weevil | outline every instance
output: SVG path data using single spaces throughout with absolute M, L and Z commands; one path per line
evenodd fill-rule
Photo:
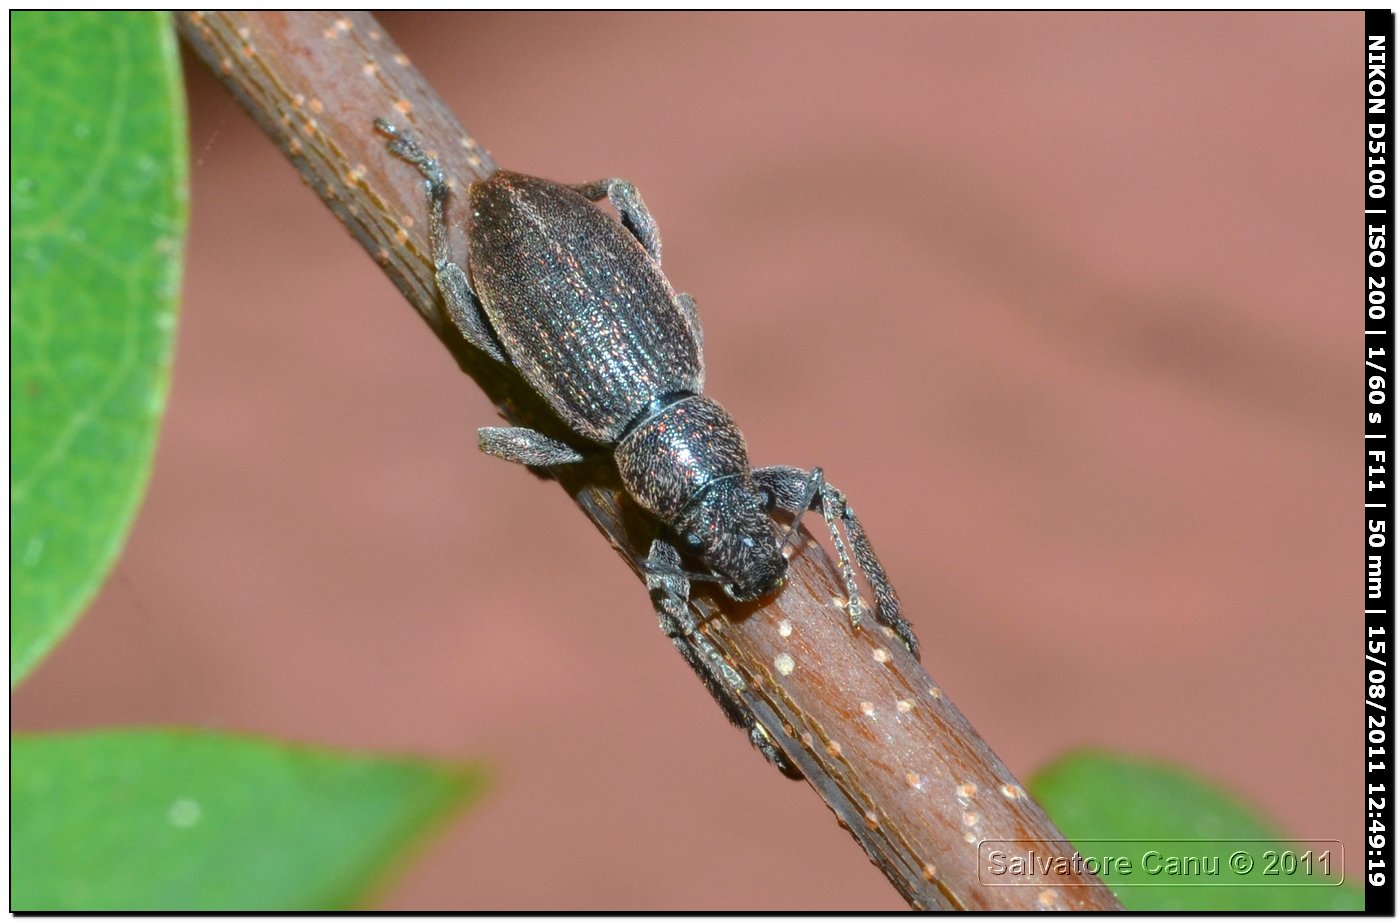
M 735 724 L 747 730 L 754 745 L 787 775 L 798 774 L 743 703 L 744 681 L 699 631 L 689 605 L 692 580 L 716 582 L 735 601 L 752 601 L 779 589 L 787 572 L 786 548 L 803 513 L 820 509 L 837 552 L 851 623 L 859 628 L 864 612 L 851 556 L 874 591 L 876 620 L 889 627 L 917 657 L 917 640 L 867 536 L 843 494 L 825 481 L 821 468 L 751 467 L 741 431 L 720 404 L 705 395 L 702 336 L 694 298 L 674 290 L 662 271 L 659 228 L 632 184 L 615 178 L 571 185 L 499 170 L 467 187 L 466 266 L 454 260 L 448 244 L 446 208 L 450 190 L 440 166 L 412 135 L 381 119 L 374 122 L 392 153 L 418 169 L 427 185 L 431 258 L 447 315 L 468 342 L 496 361 L 514 367 L 586 447 L 578 448 L 526 427 L 490 427 L 479 429 L 480 448 L 489 455 L 532 467 L 550 468 L 584 461 L 587 453 L 610 451 L 627 493 L 663 526 L 644 564 L 661 626 Z M 681 553 L 704 566 L 703 573 L 685 570 Z M 779 509 L 795 517 L 785 529 L 772 515 Z M 607 198 L 621 219 L 615 220 L 596 206 Z

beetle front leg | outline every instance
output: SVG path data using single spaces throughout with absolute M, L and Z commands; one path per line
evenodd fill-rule
M 427 154 L 413 134 L 399 130 L 385 119 L 376 119 L 375 126 L 381 133 L 389 137 L 388 150 L 410 164 L 416 166 L 427 182 L 429 201 L 429 224 L 430 254 L 435 266 L 435 280 L 453 324 L 471 344 L 503 364 L 508 362 L 487 323 L 479 301 L 463 268 L 452 259 L 448 242 L 445 208 L 450 189 L 438 162 Z
M 662 630 L 688 663 L 732 723 L 748 732 L 751 744 L 787 777 L 797 779 L 802 777 L 800 772 L 775 744 L 767 732 L 756 720 L 741 696 L 748 685 L 700 631 L 689 605 L 689 581 L 682 570 L 679 553 L 661 538 L 653 542 L 645 567 L 648 584 Z
M 773 466 L 754 470 L 755 482 L 770 491 L 777 507 L 799 516 L 810 510 L 820 509 L 833 541 L 848 597 L 848 614 L 854 626 L 859 626 L 864 612 L 849 555 L 837 523 L 844 527 L 857 563 L 875 595 L 875 615 L 877 620 L 892 630 L 918 659 L 919 646 L 911 625 L 901 616 L 899 600 L 858 519 L 842 493 L 826 481 L 820 467 L 809 471 L 787 466 Z
M 592 202 L 607 198 L 619 214 L 622 224 L 637 237 L 657 265 L 661 264 L 661 240 L 658 226 L 632 183 L 620 179 L 613 178 L 575 185 L 571 187 Z

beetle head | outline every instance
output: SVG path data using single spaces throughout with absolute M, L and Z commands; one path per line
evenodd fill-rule
M 683 550 L 701 560 L 720 577 L 726 593 L 737 601 L 750 601 L 776 589 L 786 575 L 787 561 L 782 552 L 782 535 L 770 514 L 771 498 L 754 484 L 751 477 L 746 474 L 722 478 L 708 485 L 679 515 L 674 526 Z

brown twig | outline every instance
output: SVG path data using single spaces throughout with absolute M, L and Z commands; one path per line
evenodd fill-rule
M 851 629 L 834 563 L 808 535 L 782 592 L 761 604 L 740 605 L 709 594 L 696 599 L 709 638 L 749 682 L 748 702 L 767 730 L 912 907 L 931 909 L 1120 909 L 1111 892 L 1090 873 L 1029 872 L 1004 880 L 990 872 L 990 851 L 1025 856 L 1031 849 L 1044 858 L 1073 859 L 1072 847 L 911 655 L 882 628 Z M 388 154 L 371 121 L 382 116 L 414 129 L 435 152 L 457 188 L 489 174 L 494 165 L 373 19 L 364 13 L 179 13 L 181 34 L 265 130 L 511 422 L 558 433 L 558 422 L 520 379 L 469 349 L 458 333 L 442 323 L 427 245 L 424 192 L 417 174 Z M 654 528 L 624 497 L 611 471 L 597 465 L 560 476 L 565 489 L 635 570 Z M 464 253 L 464 242 L 454 230 L 453 249 Z

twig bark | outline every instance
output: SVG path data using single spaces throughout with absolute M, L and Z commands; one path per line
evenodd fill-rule
M 740 605 L 719 596 L 700 594 L 696 601 L 709 638 L 751 685 L 748 702 L 766 729 L 911 906 L 924 909 L 1120 909 L 1111 892 L 1090 872 L 1033 868 L 1020 875 L 993 874 L 991 852 L 1072 861 L 1073 848 L 912 656 L 882 628 L 853 630 L 838 600 L 842 594 L 836 567 L 810 535 L 793 559 L 786 589 L 761 604 Z M 441 320 L 426 236 L 425 198 L 419 177 L 387 153 L 371 122 L 379 116 L 413 128 L 438 157 L 457 188 L 488 175 L 495 166 L 374 20 L 364 13 L 178 13 L 177 21 L 184 39 L 223 81 L 428 323 L 463 368 L 485 389 L 507 420 L 559 434 L 559 423 L 521 380 L 473 351 Z M 568 493 L 635 570 L 655 529 L 621 492 L 613 471 L 597 465 L 559 477 Z M 454 229 L 453 250 L 464 253 L 464 242 Z M 650 604 L 640 590 L 635 604 Z

